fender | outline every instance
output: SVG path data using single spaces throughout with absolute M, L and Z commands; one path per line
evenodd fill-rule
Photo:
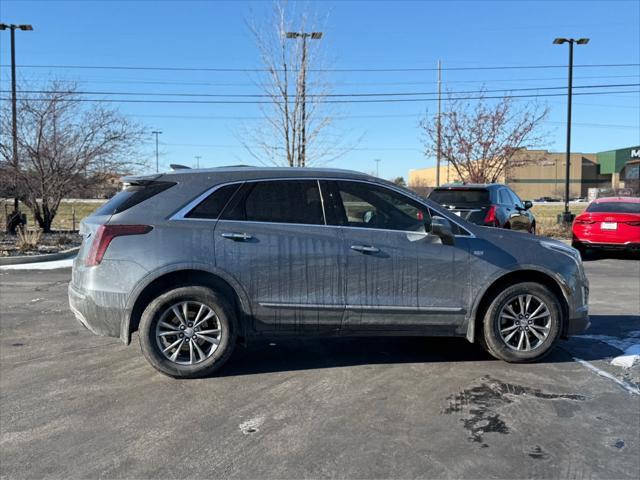
M 473 301 L 472 306 L 466 319 L 467 325 L 466 337 L 469 342 L 473 343 L 475 339 L 475 329 L 477 312 L 481 302 L 489 289 L 499 280 L 507 275 L 522 271 L 535 271 L 544 274 L 554 280 L 562 292 L 565 302 L 569 303 L 569 294 L 571 290 L 562 277 L 555 272 L 539 265 L 531 264 L 519 264 L 510 266 L 508 269 L 502 269 L 490 277 L 484 284 L 485 285 L 477 294 Z
M 130 324 L 132 312 L 135 304 L 142 291 L 154 281 L 159 278 L 167 274 L 187 270 L 196 270 L 205 272 L 217 276 L 228 283 L 235 291 L 239 300 L 241 310 L 244 316 L 251 317 L 252 313 L 251 306 L 248 295 L 240 283 L 232 276 L 223 270 L 217 268 L 209 264 L 197 262 L 179 262 L 166 265 L 154 270 L 148 272 L 145 276 L 130 293 L 127 298 L 125 309 L 121 323 L 120 334 L 121 339 L 127 346 L 131 340 Z

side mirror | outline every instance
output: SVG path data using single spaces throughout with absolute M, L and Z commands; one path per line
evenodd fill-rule
M 532 208 L 534 203 L 528 200 L 527 200 L 525 201 L 524 202 L 524 209 L 527 210 Z
M 452 227 L 450 222 L 446 218 L 439 216 L 433 216 L 431 225 L 433 234 L 439 237 L 444 245 L 454 245 L 455 241 L 454 235 L 452 231 Z

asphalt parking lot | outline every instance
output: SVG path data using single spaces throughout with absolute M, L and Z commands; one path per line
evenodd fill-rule
M 218 377 L 199 380 L 177 381 L 158 374 L 142 358 L 136 340 L 128 348 L 115 339 L 97 337 L 78 325 L 68 310 L 66 296 L 70 269 L 39 271 L 0 271 L 0 477 L 5 478 L 215 478 L 308 478 L 331 477 L 374 478 L 640 478 L 640 364 L 625 369 L 609 362 L 621 353 L 616 347 L 640 335 L 640 261 L 608 258 L 584 263 L 591 283 L 592 326 L 587 335 L 564 342 L 541 364 L 513 365 L 494 360 L 465 340 L 410 338 L 307 340 L 257 344 L 238 349 Z

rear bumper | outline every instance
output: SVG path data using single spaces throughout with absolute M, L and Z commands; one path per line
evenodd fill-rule
M 640 250 L 640 242 L 634 242 L 630 241 L 626 242 L 596 242 L 584 239 L 579 239 L 574 237 L 572 244 L 575 246 L 581 246 L 586 248 L 606 250 L 633 251 Z
M 106 292 L 98 292 L 87 290 L 80 290 L 70 282 L 68 289 L 69 306 L 77 321 L 83 326 L 92 332 L 97 335 L 113 337 L 120 337 L 120 327 L 122 320 L 122 313 L 124 309 L 125 296 L 121 294 Z

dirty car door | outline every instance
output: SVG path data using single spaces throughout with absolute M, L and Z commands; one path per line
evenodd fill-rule
M 346 310 L 343 328 L 359 330 L 389 329 L 396 330 L 418 330 L 433 334 L 450 334 L 464 322 L 465 302 L 468 295 L 468 255 L 466 247 L 443 245 L 440 238 L 430 233 L 430 213 L 427 207 L 394 190 L 363 182 L 333 181 L 343 234 L 346 263 Z
M 269 180 L 246 183 L 226 208 L 217 224 L 214 232 L 216 265 L 234 277 L 249 295 L 256 330 L 271 331 L 306 330 L 314 331 L 331 330 L 339 327 L 344 308 L 343 284 L 344 258 L 338 228 L 325 225 L 322 203 L 317 180 Z

